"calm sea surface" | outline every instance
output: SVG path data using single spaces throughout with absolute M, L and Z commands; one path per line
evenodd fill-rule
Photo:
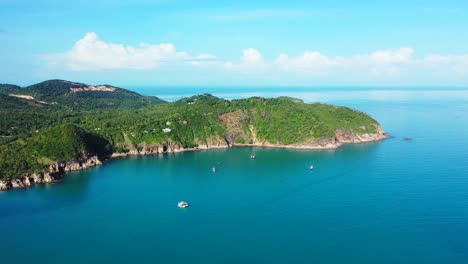
M 355 88 L 330 90 L 304 90 L 253 90 L 235 94 L 221 90 L 207 91 L 230 99 L 256 95 L 265 96 L 287 95 L 302 98 L 309 102 L 319 101 L 353 107 L 371 114 L 393 138 L 377 143 L 345 146 L 333 151 L 313 151 L 255 148 L 238 148 L 166 155 L 118 159 L 97 168 L 68 174 L 60 183 L 0 193 L 0 263 L 373 263 L 468 263 L 468 89 L 363 90 Z M 174 101 L 184 95 L 205 92 L 197 89 L 177 91 L 141 89 L 135 90 Z M 192 207 L 180 210 L 176 205 L 179 200 L 187 200 Z M 249 160 L 250 153 L 255 153 L 257 159 Z M 403 137 L 412 137 L 414 141 L 404 141 Z M 210 172 L 213 165 L 219 170 L 215 173 Z M 316 170 L 308 170 L 312 163 Z

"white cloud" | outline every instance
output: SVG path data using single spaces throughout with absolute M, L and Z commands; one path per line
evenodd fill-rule
M 222 64 L 224 62 L 215 56 L 210 54 L 201 54 L 199 55 L 186 61 L 186 64 L 194 66 L 209 67 L 214 66 L 218 66 Z
M 380 50 L 367 54 L 362 54 L 346 57 L 331 57 L 316 51 L 305 51 L 301 56 L 292 57 L 284 53 L 279 55 L 275 61 L 275 65 L 280 69 L 286 71 L 314 75 L 326 75 L 330 73 L 342 72 L 346 71 L 350 72 L 377 75 L 385 74 L 394 76 L 399 73 L 398 65 L 407 64 L 412 62 L 413 49 L 409 48 L 397 48 L 399 49 Z
M 346 67 L 349 63 L 345 58 L 339 57 L 329 57 L 324 55 L 317 51 L 305 51 L 302 55 L 295 57 L 291 57 L 287 54 L 283 53 L 279 55 L 275 61 L 275 64 L 280 70 L 296 72 L 305 73 L 313 75 L 324 75 L 335 67 L 341 68 Z
M 264 59 L 262 54 L 256 49 L 251 48 L 247 48 L 242 51 L 242 55 L 239 60 L 239 63 L 227 62 L 224 65 L 227 70 L 249 73 L 264 71 L 266 70 L 268 66 Z
M 155 45 L 151 44 L 143 43 L 135 47 L 121 44 L 106 42 L 100 39 L 96 33 L 92 32 L 86 34 L 83 38 L 77 41 L 70 50 L 64 53 L 43 55 L 43 57 L 51 64 L 62 65 L 71 70 L 77 71 L 90 70 L 136 69 L 139 70 L 159 68 L 163 64 L 182 62 L 188 62 L 193 65 L 200 64 L 205 61 L 214 61 L 216 57 L 208 54 L 203 54 L 196 56 L 190 56 L 187 52 L 177 51 L 175 46 L 170 43 L 163 43 Z
M 468 63 L 468 54 L 463 54 L 465 55 L 430 55 L 425 57 L 423 61 L 429 64 L 434 65 L 444 65 L 448 64 L 463 65 L 467 65 Z
M 264 62 L 264 60 L 262 54 L 257 50 L 252 48 L 248 48 L 248 49 L 243 50 L 243 54 L 240 60 L 242 64 L 255 65 L 263 64 Z
M 462 75 L 468 74 L 468 54 L 463 55 L 431 55 L 427 56 L 422 60 L 425 65 L 433 69 L 436 68 L 444 68 L 450 70 L 459 74 L 464 74 Z
M 258 49 L 250 48 L 244 49 L 241 55 L 237 60 L 227 61 L 215 55 L 205 53 L 194 55 L 176 49 L 175 45 L 171 43 L 152 44 L 144 43 L 134 46 L 102 41 L 96 33 L 90 32 L 77 42 L 66 52 L 55 54 L 48 54 L 40 56 L 50 64 L 71 71 L 91 71 L 125 69 L 138 70 L 146 70 L 172 67 L 178 70 L 182 68 L 189 71 L 194 68 L 200 68 L 208 76 L 215 72 L 228 74 L 233 76 L 249 74 L 253 76 L 258 73 L 275 80 L 289 80 L 299 77 L 303 80 L 313 80 L 317 77 L 333 80 L 362 82 L 380 80 L 394 81 L 399 80 L 423 79 L 452 80 L 457 78 L 465 84 L 468 80 L 468 54 L 456 55 L 447 55 L 433 54 L 418 58 L 414 57 L 415 52 L 412 48 L 406 47 L 391 49 L 382 49 L 367 53 L 347 56 L 330 56 L 318 51 L 309 50 L 299 55 L 293 56 L 286 53 L 282 53 L 272 60 L 267 60 Z
M 369 55 L 369 57 L 372 63 L 377 64 L 382 64 L 403 63 L 407 63 L 411 61 L 411 57 L 414 51 L 413 49 L 404 47 L 406 48 L 391 49 L 389 50 L 379 50 L 374 52 Z

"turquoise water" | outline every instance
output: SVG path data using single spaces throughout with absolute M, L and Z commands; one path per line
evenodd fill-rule
M 372 114 L 393 138 L 381 142 L 346 146 L 334 151 L 312 151 L 258 148 L 240 148 L 118 159 L 97 168 L 69 174 L 60 183 L 0 193 L 0 263 L 283 263 L 468 263 L 468 91 L 459 91 L 434 91 L 401 91 L 397 94 L 381 92 L 359 94 L 349 98 L 341 94 L 320 93 L 328 102 L 354 107 Z M 192 205 L 187 210 L 176 207 L 179 200 L 187 200 Z M 305 100 L 314 101 L 316 94 L 304 93 Z M 248 159 L 252 152 L 258 157 L 254 160 Z M 412 137 L 414 141 L 404 141 L 402 137 Z M 213 166 L 217 167 L 217 173 L 210 172 Z M 308 170 L 311 163 L 316 170 Z

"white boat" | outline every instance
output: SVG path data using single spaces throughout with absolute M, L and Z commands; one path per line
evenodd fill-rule
M 251 154 L 250 157 L 250 159 L 255 159 L 257 157 L 255 155 Z
M 310 170 L 313 170 L 314 168 L 314 166 L 312 165 L 310 165 Z
M 176 205 L 180 208 L 185 208 L 189 207 L 189 204 L 188 203 L 184 201 L 181 201 Z
M 212 172 L 216 172 L 216 168 L 214 167 L 212 167 Z

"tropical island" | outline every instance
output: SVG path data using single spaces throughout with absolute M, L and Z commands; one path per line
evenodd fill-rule
M 26 187 L 40 183 L 57 181 L 68 171 L 79 170 L 98 165 L 114 157 L 168 153 L 238 146 L 256 146 L 313 149 L 332 149 L 347 143 L 360 143 L 380 140 L 387 137 L 378 122 L 365 113 L 349 108 L 317 103 L 308 104 L 299 99 L 286 97 L 270 98 L 255 97 L 235 100 L 227 100 L 207 94 L 197 95 L 172 102 L 167 102 L 153 96 L 144 96 L 131 91 L 110 85 L 90 85 L 61 80 L 50 80 L 23 88 L 9 84 L 0 84 L 0 190 Z

